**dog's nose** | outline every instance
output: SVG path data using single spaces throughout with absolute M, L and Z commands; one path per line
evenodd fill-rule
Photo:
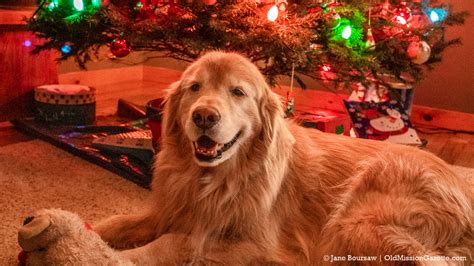
M 23 225 L 27 225 L 28 224 L 34 219 L 34 216 L 28 216 L 24 219 L 23 224 Z
M 215 108 L 207 107 L 199 107 L 194 110 L 194 111 L 192 115 L 193 122 L 197 125 L 196 126 L 202 129 L 208 129 L 212 127 L 219 122 L 219 121 L 221 117 L 219 113 Z

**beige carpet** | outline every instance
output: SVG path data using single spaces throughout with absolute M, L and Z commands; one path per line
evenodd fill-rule
M 113 214 L 127 213 L 137 211 L 149 194 L 150 192 L 102 168 L 74 156 L 40 140 L 26 142 L 0 147 L 0 238 L 0 265 L 17 265 L 16 257 L 19 251 L 16 238 L 16 234 L 25 216 L 29 215 L 34 210 L 44 208 L 60 208 L 76 212 L 87 221 L 92 223 Z M 457 172 L 469 179 L 474 181 L 474 169 L 459 167 L 454 167 Z
M 17 230 L 21 226 L 23 218 L 35 210 L 43 208 L 60 208 L 76 212 L 87 221 L 92 223 L 111 215 L 136 211 L 150 192 L 121 177 L 114 174 L 100 167 L 83 160 L 40 140 L 26 142 L 0 147 L 0 265 L 16 265 L 19 248 L 17 244 Z

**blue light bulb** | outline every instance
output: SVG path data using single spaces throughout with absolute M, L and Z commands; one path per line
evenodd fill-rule
M 429 16 L 431 21 L 434 22 L 438 22 L 440 20 L 439 16 L 436 12 L 436 11 L 433 10 L 431 11 Z
M 30 47 L 32 44 L 33 43 L 29 40 L 25 40 L 23 43 L 23 46 L 28 47 Z
M 434 23 L 440 22 L 444 20 L 447 16 L 448 15 L 448 11 L 442 8 L 432 8 L 434 9 L 429 9 L 427 13 L 429 17 L 431 22 Z
M 67 54 L 71 52 L 71 47 L 68 45 L 64 45 L 63 47 L 62 45 L 61 51 L 62 53 Z

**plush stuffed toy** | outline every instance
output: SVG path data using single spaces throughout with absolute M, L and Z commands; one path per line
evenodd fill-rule
M 79 216 L 70 212 L 58 209 L 46 209 L 36 212 L 34 216 L 25 218 L 24 225 L 19 229 L 18 236 L 18 241 L 23 250 L 20 254 L 19 258 L 21 264 L 25 265 L 132 265 L 134 264 L 130 261 L 119 252 L 111 248 L 102 240 L 98 234 L 91 230 L 91 227 L 83 222 Z

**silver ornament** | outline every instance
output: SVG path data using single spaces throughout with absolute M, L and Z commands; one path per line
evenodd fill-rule
M 426 62 L 427 62 L 430 57 L 431 53 L 431 49 L 428 43 L 424 41 L 419 41 L 421 42 L 414 42 L 410 44 L 407 50 L 408 55 L 411 59 L 411 62 L 415 64 L 422 64 Z

